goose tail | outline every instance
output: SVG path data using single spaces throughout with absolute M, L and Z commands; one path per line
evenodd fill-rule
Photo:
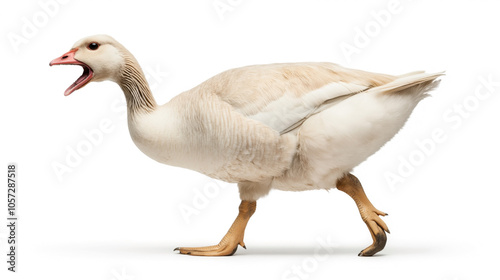
M 428 96 L 428 92 L 432 91 L 439 85 L 440 81 L 438 78 L 444 74 L 444 70 L 443 72 L 432 73 L 418 72 L 414 72 L 406 74 L 400 76 L 395 80 L 384 85 L 375 88 L 373 89 L 377 91 L 382 94 L 408 94 L 415 95 L 422 98 Z

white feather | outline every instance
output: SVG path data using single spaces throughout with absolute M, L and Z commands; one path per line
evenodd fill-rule
M 365 90 L 368 87 L 355 84 L 350 84 L 343 82 L 334 82 L 307 93 L 299 97 L 295 96 L 289 92 L 285 93 L 282 97 L 270 103 L 259 112 L 253 115 L 247 116 L 250 118 L 258 121 L 280 132 L 286 131 L 290 127 L 310 115 L 321 105 L 327 101 L 338 97 L 347 95 Z

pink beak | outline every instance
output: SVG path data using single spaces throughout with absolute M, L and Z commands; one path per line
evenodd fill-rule
M 66 53 L 62 55 L 62 56 L 55 59 L 50 62 L 49 66 L 64 64 L 81 64 L 81 62 L 77 61 L 74 57 L 75 54 L 78 49 L 76 48 L 74 49 L 72 49 Z
M 92 78 L 94 74 L 92 70 L 89 66 L 82 62 L 75 59 L 75 54 L 79 49 L 75 48 L 66 53 L 59 57 L 53 60 L 49 64 L 50 66 L 57 65 L 65 65 L 63 64 L 72 65 L 78 65 L 82 66 L 84 70 L 82 74 L 64 93 L 65 97 L 69 95 L 76 90 L 80 89 L 88 83 Z

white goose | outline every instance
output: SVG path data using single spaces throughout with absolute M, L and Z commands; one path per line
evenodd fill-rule
M 426 97 L 426 93 L 436 87 L 439 81 L 434 80 L 443 73 L 432 74 L 416 72 L 400 76 L 373 73 L 345 68 L 331 63 L 292 63 L 249 66 L 226 71 L 179 95 L 166 104 L 160 106 L 155 102 L 140 66 L 132 54 L 114 39 L 106 35 L 97 35 L 81 39 L 64 55 L 51 61 L 50 65 L 70 64 L 83 66 L 84 72 L 64 93 L 68 95 L 92 81 L 110 80 L 116 82 L 124 92 L 128 108 L 128 125 L 132 139 L 140 150 L 157 162 L 194 170 L 216 179 L 238 183 L 241 200 L 238 217 L 217 246 L 175 248 L 183 254 L 202 255 L 232 255 L 239 245 L 245 247 L 243 240 L 245 227 L 256 208 L 256 200 L 268 194 L 271 189 L 294 191 L 337 188 L 353 198 L 373 238 L 373 243 L 360 252 L 360 256 L 371 256 L 385 247 L 388 228 L 380 217 L 387 214 L 376 209 L 367 198 L 358 179 L 348 172 L 378 150 L 400 130 L 419 101 Z

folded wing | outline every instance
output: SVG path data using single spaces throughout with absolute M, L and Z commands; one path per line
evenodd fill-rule
M 248 118 L 264 124 L 281 134 L 286 133 L 300 126 L 301 123 L 311 115 L 320 111 L 345 98 L 373 87 L 382 85 L 394 80 L 395 76 L 373 73 L 345 68 L 331 63 L 291 63 L 285 64 L 257 65 L 234 69 L 222 73 L 214 77 L 212 83 L 217 85 L 217 93 L 223 101 L 229 103 L 235 111 L 240 113 Z

